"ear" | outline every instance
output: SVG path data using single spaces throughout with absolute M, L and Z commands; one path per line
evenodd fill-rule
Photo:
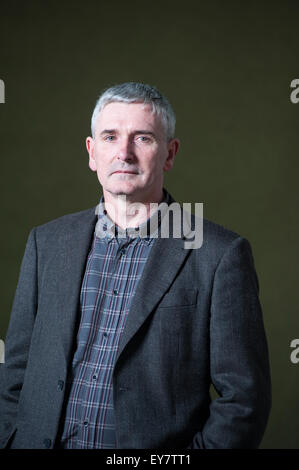
M 163 167 L 163 170 L 166 171 L 166 172 L 171 170 L 174 164 L 174 159 L 179 149 L 180 143 L 178 139 L 172 139 L 168 144 L 167 146 L 168 150 L 168 155 Z
M 92 171 L 97 171 L 96 164 L 94 157 L 94 139 L 90 136 L 86 138 L 86 146 L 89 156 L 89 166 Z

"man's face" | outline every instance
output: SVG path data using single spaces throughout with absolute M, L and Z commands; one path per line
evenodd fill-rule
M 159 117 L 154 114 L 150 105 L 141 103 L 122 103 L 114 102 L 105 106 L 97 117 L 94 138 L 88 137 L 86 143 L 89 156 L 89 167 L 97 173 L 99 181 L 103 188 L 105 200 L 111 195 L 126 195 L 129 200 L 139 202 L 157 202 L 161 200 L 163 183 L 163 172 L 168 171 L 172 168 L 175 155 L 178 150 L 179 143 L 177 139 L 167 142 L 163 125 Z

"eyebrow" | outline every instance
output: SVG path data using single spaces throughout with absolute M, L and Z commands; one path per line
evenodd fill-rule
M 156 138 L 156 136 L 154 132 L 148 130 L 144 130 L 140 129 L 142 130 L 136 130 L 132 133 L 135 135 L 138 134 L 150 135 Z M 111 134 L 116 134 L 117 132 L 117 130 L 115 129 L 104 129 L 100 134 L 100 135 Z
M 107 129 L 103 130 L 100 134 L 101 135 L 107 134 L 116 133 L 116 130 L 114 129 Z
M 136 134 L 141 134 L 150 135 L 154 137 L 156 137 L 154 132 L 147 130 L 137 130 L 133 133 Z

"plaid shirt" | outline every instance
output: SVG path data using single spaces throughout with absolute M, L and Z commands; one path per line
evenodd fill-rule
M 81 290 L 80 304 L 81 308 L 81 320 L 77 336 L 77 344 L 72 363 L 69 380 L 69 394 L 66 406 L 65 417 L 59 447 L 82 449 L 111 449 L 117 446 L 116 440 L 112 380 L 114 365 L 121 335 L 124 329 L 131 302 L 152 246 L 154 242 L 154 238 L 137 235 L 147 226 L 149 220 L 136 229 L 128 229 L 120 234 L 120 229 L 116 227 L 106 215 L 102 198 L 97 208 L 99 218 L 87 264 Z M 168 202 L 169 195 L 166 191 L 164 202 Z

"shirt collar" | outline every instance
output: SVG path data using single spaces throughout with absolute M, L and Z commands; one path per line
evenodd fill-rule
M 159 227 L 164 216 L 167 211 L 171 199 L 169 194 L 165 188 L 163 188 L 164 197 L 162 202 L 158 205 L 156 210 L 151 217 L 137 227 L 129 227 L 124 230 L 112 221 L 108 215 L 105 209 L 104 197 L 102 196 L 99 203 L 96 207 L 95 213 L 98 215 L 98 221 L 95 228 L 95 233 L 98 238 L 102 238 L 105 242 L 109 243 L 112 239 L 121 240 L 129 242 L 140 238 L 144 244 L 150 244 L 154 238 L 158 238 Z M 158 212 L 158 218 L 157 215 L 157 210 Z

